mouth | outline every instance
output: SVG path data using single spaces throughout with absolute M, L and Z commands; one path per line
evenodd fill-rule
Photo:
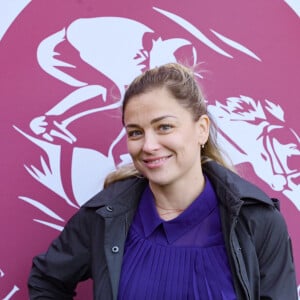
M 167 156 L 152 158 L 144 159 L 142 160 L 144 164 L 145 165 L 149 168 L 156 168 L 161 166 L 168 160 L 173 156 L 171 155 Z

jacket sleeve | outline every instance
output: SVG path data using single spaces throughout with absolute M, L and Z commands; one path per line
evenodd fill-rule
M 90 277 L 90 271 L 89 264 L 90 258 L 89 247 L 89 232 L 85 215 L 82 209 L 71 218 L 59 236 L 51 244 L 46 253 L 34 257 L 31 272 L 28 281 L 29 294 L 31 300 L 40 299 L 72 299 L 76 295 L 75 290 L 77 283 Z
M 275 208 L 266 210 L 268 211 L 261 220 L 256 229 L 256 248 L 260 272 L 260 300 L 280 300 L 282 299 L 297 300 L 297 288 L 295 271 L 293 259 L 291 242 L 285 221 L 281 213 Z

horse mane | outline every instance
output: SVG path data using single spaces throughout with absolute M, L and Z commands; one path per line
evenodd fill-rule
M 228 97 L 225 102 L 225 104 L 216 101 L 216 107 L 226 112 L 229 117 L 231 121 L 244 121 L 252 123 L 255 123 L 263 121 L 267 121 L 270 123 L 280 124 L 283 125 L 284 121 L 284 112 L 280 105 L 274 103 L 266 99 L 264 101 L 256 100 L 247 96 L 241 95 L 238 97 Z

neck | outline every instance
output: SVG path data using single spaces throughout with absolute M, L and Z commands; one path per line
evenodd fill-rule
M 178 182 L 173 186 L 171 185 L 161 186 L 150 182 L 150 187 L 155 199 L 155 202 L 158 213 L 162 219 L 167 220 L 172 219 L 176 217 L 186 209 L 197 197 L 202 191 L 204 187 L 205 181 L 202 173 L 200 177 L 192 181 L 187 185 L 186 182 L 178 183 Z

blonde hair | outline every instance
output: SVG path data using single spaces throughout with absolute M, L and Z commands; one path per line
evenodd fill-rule
M 192 114 L 194 120 L 197 121 L 203 114 L 207 114 L 211 120 L 209 137 L 205 145 L 201 150 L 201 158 L 202 164 L 210 160 L 213 160 L 230 169 L 234 167 L 224 159 L 225 154 L 220 148 L 217 143 L 217 128 L 215 123 L 207 110 L 206 103 L 199 85 L 196 79 L 194 70 L 178 63 L 170 63 L 146 71 L 133 80 L 133 81 L 128 87 L 123 98 L 122 113 L 122 122 L 124 126 L 124 115 L 126 106 L 132 97 L 145 93 L 158 88 L 166 88 L 175 99 Z M 133 176 L 142 176 L 135 168 L 133 164 L 128 164 L 128 165 L 117 168 L 117 170 L 107 176 L 104 185 L 104 187 L 115 181 L 121 180 Z

